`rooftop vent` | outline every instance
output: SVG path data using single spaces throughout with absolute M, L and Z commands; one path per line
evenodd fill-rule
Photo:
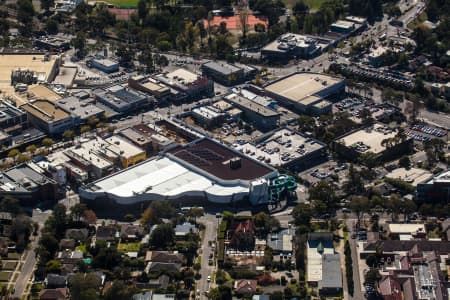
M 241 158 L 239 157 L 235 157 L 231 159 L 230 160 L 230 168 L 234 170 L 241 168 L 242 162 L 241 163 Z

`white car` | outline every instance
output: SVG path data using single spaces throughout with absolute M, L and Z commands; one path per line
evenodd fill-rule
M 211 281 L 211 277 L 212 276 L 208 275 L 207 280 L 209 283 Z

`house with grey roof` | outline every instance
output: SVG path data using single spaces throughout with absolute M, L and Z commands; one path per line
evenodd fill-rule
M 185 239 L 186 236 L 190 233 L 198 234 L 198 229 L 195 225 L 188 222 L 185 222 L 185 223 L 177 225 L 175 228 L 175 235 L 177 239 Z
M 275 254 L 290 255 L 294 254 L 293 253 L 293 241 L 295 234 L 295 229 L 293 228 L 287 228 L 289 229 L 284 229 L 276 233 L 269 234 L 267 238 L 267 246 L 271 248 Z
M 334 254 L 324 254 L 322 257 L 322 279 L 318 282 L 319 294 L 323 296 L 326 295 L 335 295 L 340 294 L 343 288 L 341 267 L 340 260 L 340 256 L 339 252 Z

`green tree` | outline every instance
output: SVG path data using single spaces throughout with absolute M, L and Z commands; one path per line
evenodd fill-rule
M 400 158 L 398 163 L 399 167 L 408 168 L 410 167 L 411 162 L 409 157 L 405 155 Z
M 310 205 L 305 203 L 299 203 L 299 204 L 295 206 L 292 212 L 292 215 L 294 219 L 295 225 L 300 226 L 305 226 L 309 228 L 311 219 L 313 214 L 313 211 Z
M 92 273 L 82 274 L 84 273 L 76 273 L 70 277 L 70 281 L 69 287 L 71 298 L 79 300 L 94 300 L 99 299 L 98 291 L 101 283 L 99 278 L 96 274 Z
M 18 0 L 16 5 L 18 10 L 17 14 L 17 18 L 20 22 L 24 24 L 28 24 L 33 21 L 32 20 L 33 16 L 34 18 L 35 12 L 34 7 L 31 0 Z
M 9 151 L 8 156 L 8 157 L 13 158 L 14 158 L 20 153 L 19 150 L 15 149 L 13 149 Z
M 54 143 L 54 141 L 50 138 L 45 138 L 42 140 L 42 144 L 44 147 L 48 147 L 47 148 L 52 146 Z
M 80 131 L 82 134 L 90 131 L 91 129 L 92 128 L 88 125 L 85 125 L 81 127 L 80 130 Z
M 357 215 L 357 220 L 358 226 L 361 222 L 361 220 L 364 214 L 364 213 L 368 212 L 369 208 L 370 208 L 369 203 L 370 205 L 369 200 L 367 197 L 361 196 L 355 196 L 351 198 L 350 206 L 351 210 Z
M 159 224 L 161 221 L 156 215 L 152 207 L 148 207 L 142 214 L 141 219 L 141 224 L 148 226 L 153 226 L 151 225 Z
M 323 203 L 326 212 L 330 212 L 337 207 L 337 198 L 335 193 L 336 187 L 332 184 L 325 181 L 321 181 L 309 189 L 309 201 L 319 201 Z
M 26 147 L 26 151 L 31 153 L 34 154 L 36 152 L 37 148 L 35 145 L 30 145 Z
M 64 130 L 63 136 L 64 140 L 68 141 L 69 140 L 73 140 L 73 139 L 75 136 L 75 132 L 72 130 L 66 130 L 65 132 Z
M 22 208 L 19 200 L 11 196 L 5 196 L 1 199 L 0 204 L 0 210 L 4 212 L 8 212 L 12 214 L 13 215 L 17 215 L 22 212 Z
M 87 209 L 87 208 L 86 204 L 82 203 L 78 203 L 71 207 L 70 212 L 70 218 L 75 221 L 77 222 L 81 220 L 81 218 L 84 214 Z
M 170 202 L 166 201 L 153 201 L 150 205 L 150 206 L 154 211 L 154 212 L 158 218 L 165 218 L 169 219 L 175 216 L 176 215 L 176 211 L 174 207 L 172 206 Z
M 168 224 L 164 224 L 158 225 L 152 233 L 150 237 L 150 244 L 155 246 L 159 249 L 164 249 L 168 247 L 173 245 L 175 240 L 175 233 L 173 228 L 171 224 L 170 223 Z
M 72 46 L 74 47 L 77 52 L 76 53 L 78 57 L 84 57 L 86 53 L 85 54 L 86 48 L 86 39 L 84 33 L 80 32 L 78 32 L 75 38 L 74 37 L 71 41 Z
M 112 283 L 111 287 L 107 290 L 104 296 L 104 300 L 126 300 L 131 299 L 134 294 L 138 292 L 138 289 L 136 288 L 132 285 L 128 284 L 121 280 L 114 280 Z

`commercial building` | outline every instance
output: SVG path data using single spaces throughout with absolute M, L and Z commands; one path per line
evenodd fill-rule
M 107 175 L 114 171 L 114 162 L 110 160 L 97 151 L 100 147 L 100 143 L 95 139 L 81 142 L 75 146 L 68 149 L 63 153 L 70 158 L 71 163 L 75 165 L 88 173 L 88 177 L 91 179 L 97 179 Z
M 116 112 L 120 114 L 127 113 L 141 108 L 149 105 L 153 102 L 153 98 L 150 98 L 144 94 L 135 90 L 119 85 L 118 85 L 105 89 L 98 89 L 94 91 L 95 100 L 112 109 Z
M 220 125 L 223 121 L 225 117 L 225 114 L 221 112 L 217 109 L 212 106 L 201 106 L 203 107 L 199 107 L 192 109 L 191 113 L 192 117 L 196 120 L 196 122 L 206 127 L 212 127 Z
M 331 112 L 332 104 L 324 99 L 334 97 L 339 95 L 344 91 L 345 87 L 344 79 L 323 74 L 314 73 L 297 72 L 270 83 L 264 87 L 267 95 L 277 100 L 280 104 L 306 114 L 315 115 L 325 114 Z
M 385 55 L 389 49 L 381 46 L 371 51 L 367 56 L 367 58 L 369 62 L 372 66 L 377 67 L 381 65 L 383 63 Z
M 398 135 L 399 131 L 396 129 L 378 123 L 363 129 L 359 129 L 340 137 L 333 142 L 333 147 L 336 152 L 350 160 L 354 160 L 358 158 L 363 154 L 367 154 L 368 153 L 373 155 L 372 160 L 375 162 L 381 162 L 390 160 L 407 153 L 413 149 L 413 139 L 406 136 L 403 137 Z
M 340 255 L 335 252 L 333 245 L 333 234 L 328 232 L 324 232 L 320 233 L 311 233 L 308 235 L 307 246 L 307 264 L 306 268 L 307 274 L 308 284 L 318 287 L 320 295 L 336 295 L 341 293 L 343 286 L 340 259 Z
M 175 142 L 170 138 L 165 135 L 163 130 L 155 125 L 138 124 L 120 131 L 119 134 L 123 137 L 129 140 L 136 145 L 148 153 L 156 154 L 162 151 L 167 150 L 172 147 L 175 146 Z
M 4 52 L 0 52 L 0 89 L 5 96 L 13 96 L 15 93 L 15 85 L 12 84 L 11 77 L 13 71 L 22 70 L 30 71 L 37 82 L 50 82 L 54 79 L 58 72 L 60 58 L 57 56 L 51 56 L 39 53 L 29 51 L 29 52 L 10 51 L 10 52 L 2 51 Z M 17 103 L 18 106 L 23 103 Z
M 269 164 L 276 167 L 281 167 L 297 171 L 302 171 L 322 162 L 327 159 L 327 149 L 326 144 L 297 132 L 287 128 L 280 128 L 265 134 L 257 138 L 251 143 L 235 144 L 236 149 L 251 157 Z
M 267 203 L 269 190 L 270 179 L 278 176 L 278 171 L 259 162 L 246 157 L 239 152 L 208 138 L 201 138 L 189 144 L 172 149 L 153 159 L 148 160 L 135 166 L 119 172 L 95 182 L 80 189 L 80 197 L 90 205 L 106 207 L 117 205 L 140 206 L 142 202 L 154 200 L 173 200 L 189 202 L 209 201 L 215 203 L 232 203 L 243 200 L 248 197 L 251 203 L 256 204 Z
M 186 99 L 187 95 L 183 93 L 173 89 L 159 81 L 151 77 L 146 77 L 142 75 L 131 77 L 128 80 L 128 85 L 132 88 L 154 96 L 158 103 L 173 102 L 181 102 Z
M 41 36 L 43 37 L 36 38 L 33 42 L 36 47 L 41 48 L 48 50 L 64 51 L 69 49 L 70 47 L 70 40 L 65 38 L 58 37 L 52 36 Z
M 146 158 L 146 152 L 140 148 L 134 145 L 123 138 L 116 135 L 106 138 L 104 143 L 99 139 L 96 140 L 100 143 L 100 146 L 99 152 L 114 161 L 116 157 L 120 160 L 120 165 L 124 168 L 134 165 L 145 160 Z
M 157 80 L 167 86 L 179 92 L 186 94 L 187 96 L 186 101 L 193 101 L 201 99 L 207 97 L 212 97 L 214 94 L 214 85 L 213 81 L 209 79 L 205 76 L 199 75 L 188 70 L 180 68 L 172 72 L 166 74 L 164 73 L 156 75 L 153 78 Z
M 117 72 L 119 69 L 119 63 L 110 59 L 101 57 L 97 58 L 95 58 L 91 60 L 90 61 L 90 65 L 95 68 L 101 71 L 106 73 L 110 73 Z
M 74 124 L 74 119 L 70 114 L 58 107 L 54 103 L 47 100 L 36 100 L 21 106 L 21 109 L 27 112 L 29 122 L 34 126 L 42 130 L 51 135 L 60 134 L 69 129 L 73 128 Z
M 331 24 L 331 31 L 339 33 L 348 34 L 355 30 L 355 23 L 350 21 L 339 20 Z
M 419 184 L 431 179 L 433 175 L 430 171 L 423 169 L 415 168 L 411 167 L 413 168 L 398 168 L 393 170 L 384 176 L 387 178 L 396 179 L 404 181 L 410 184 L 415 187 Z
M 21 164 L 0 173 L 0 197 L 11 196 L 19 200 L 23 206 L 33 206 L 41 202 L 54 202 L 60 198 L 57 189 L 57 183 L 40 172 L 42 170 L 32 162 L 28 164 Z
M 266 131 L 271 130 L 277 127 L 279 123 L 280 117 L 280 113 L 277 112 L 269 108 L 265 107 L 242 96 L 235 93 L 233 93 L 226 96 L 224 100 L 230 103 L 241 110 L 242 110 L 244 119 L 252 124 L 259 129 Z
M 210 61 L 203 64 L 201 68 L 202 68 L 203 75 L 207 76 L 213 80 L 226 86 L 230 86 L 242 83 L 253 78 L 257 73 L 257 69 L 249 66 L 239 66 L 232 64 L 222 62 Z
M 420 201 L 429 202 L 445 202 L 449 203 L 450 199 L 450 169 L 440 173 L 436 175 L 430 179 L 426 180 L 423 182 L 418 184 L 416 190 L 417 197 Z
M 8 134 L 13 134 L 19 132 L 27 127 L 27 116 L 26 112 L 16 107 L 11 103 L 3 99 L 0 103 L 0 129 Z
M 288 60 L 292 58 L 310 58 L 320 53 L 321 49 L 317 44 L 317 41 L 313 38 L 303 35 L 290 33 L 286 33 L 274 41 L 270 43 L 261 49 L 261 54 L 266 57 L 273 59 L 284 60 Z
M 86 124 L 89 118 L 101 118 L 105 111 L 90 103 L 87 101 L 83 101 L 78 98 L 74 96 L 70 97 L 64 98 L 60 100 L 56 101 L 56 106 L 62 109 L 68 113 L 71 114 L 74 120 L 74 125 L 77 126 L 82 124 Z

